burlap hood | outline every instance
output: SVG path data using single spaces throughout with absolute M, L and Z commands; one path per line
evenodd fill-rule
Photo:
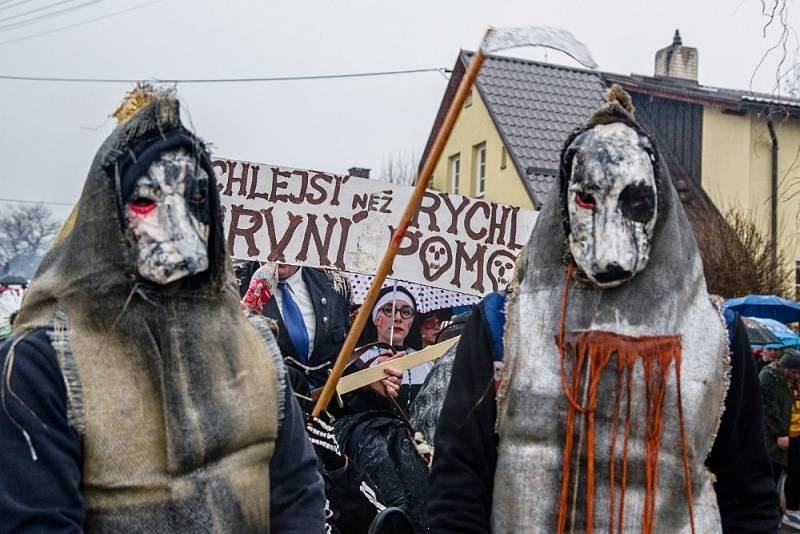
M 593 114 L 586 125 L 573 131 L 566 141 L 562 150 L 558 182 L 551 190 L 531 235 L 517 275 L 518 282 L 524 277 L 528 283 L 540 287 L 553 287 L 559 291 L 563 289 L 566 262 L 570 257 L 567 241 L 569 226 L 567 207 L 567 191 L 574 153 L 569 147 L 574 139 L 582 133 L 600 124 L 622 122 L 649 139 L 655 159 L 654 170 L 657 193 L 657 218 L 654 230 L 651 255 L 647 268 L 628 282 L 617 288 L 602 290 L 579 286 L 571 297 L 570 312 L 580 310 L 583 304 L 574 299 L 589 298 L 594 301 L 604 300 L 604 308 L 619 308 L 631 324 L 655 324 L 654 307 L 663 307 L 671 312 L 677 309 L 674 303 L 686 300 L 686 294 L 681 294 L 681 288 L 697 288 L 698 283 L 706 290 L 701 271 L 688 279 L 689 267 L 700 260 L 695 239 L 669 175 L 666 164 L 658 152 L 655 141 L 619 103 L 613 101 L 605 105 Z M 669 325 L 663 324 L 663 331 L 670 331 Z M 555 307 L 560 303 L 556 298 Z
M 242 312 L 230 262 L 224 245 L 215 176 L 203 143 L 182 126 L 175 96 L 161 94 L 113 131 L 94 159 L 81 198 L 40 266 L 23 301 L 15 331 L 17 338 L 32 330 L 47 326 L 67 387 L 69 420 L 84 444 L 81 489 L 87 511 L 86 532 L 263 532 L 269 528 L 269 464 L 277 434 L 283 393 L 278 378 L 284 376 L 279 352 L 270 332 L 256 329 Z M 150 283 L 137 276 L 134 251 L 122 213 L 126 187 L 160 152 L 180 146 L 195 154 L 210 179 L 209 270 L 166 287 Z
M 213 184 L 215 175 L 203 143 L 180 123 L 178 100 L 170 95 L 163 94 L 115 129 L 99 150 L 93 162 L 80 198 L 38 269 L 25 295 L 15 328 L 15 334 L 46 325 L 52 317 L 57 304 L 68 307 L 79 302 L 85 312 L 101 323 L 116 319 L 133 291 L 143 298 L 155 298 L 165 290 L 140 279 L 136 273 L 134 249 L 123 217 L 122 177 L 126 168 L 142 165 L 141 159 L 156 156 L 152 152 L 182 147 L 195 154 L 211 179 L 210 200 L 211 218 L 209 240 L 209 271 L 184 282 L 183 289 L 170 292 L 170 298 L 217 298 L 223 294 L 234 297 L 232 267 L 226 254 L 219 210 L 219 195 Z

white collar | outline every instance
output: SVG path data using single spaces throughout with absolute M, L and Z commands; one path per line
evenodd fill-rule
M 294 293 L 294 288 L 297 283 L 302 283 L 302 266 L 294 273 L 288 277 L 282 280 L 279 280 L 279 282 L 285 282 L 292 290 Z

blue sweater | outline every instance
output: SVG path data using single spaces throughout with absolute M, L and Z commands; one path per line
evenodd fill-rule
M 0 405 L 0 532 L 45 534 L 82 532 L 85 513 L 81 492 L 81 472 L 83 457 L 81 442 L 67 421 L 67 393 L 63 377 L 46 331 L 42 329 L 27 336 L 16 346 L 10 385 L 5 390 L 5 405 Z M 287 386 L 284 415 L 270 466 L 270 495 L 271 531 L 284 533 L 319 532 L 324 531 L 324 487 L 317 470 L 317 458 L 306 436 L 302 415 L 289 387 Z M 0 368 L 4 370 L 10 341 L 0 346 Z M 23 434 L 14 421 L 27 431 L 37 456 L 35 462 Z

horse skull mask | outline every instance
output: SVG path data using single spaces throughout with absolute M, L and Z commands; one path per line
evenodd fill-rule
M 208 270 L 209 203 L 208 198 L 209 177 L 197 160 L 184 149 L 167 150 L 153 161 L 142 176 L 137 179 L 133 192 L 125 205 L 125 214 L 135 246 L 137 271 L 140 276 L 150 281 L 163 285 Z
M 657 193 L 653 164 L 655 158 L 649 140 L 627 125 L 618 122 L 596 126 L 577 137 L 571 147 L 574 151 L 566 198 L 570 232 L 568 238 L 569 249 L 576 265 L 589 280 L 598 287 L 607 288 L 621 285 L 646 268 L 657 214 Z

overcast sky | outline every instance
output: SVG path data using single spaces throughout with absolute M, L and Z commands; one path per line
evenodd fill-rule
M 518 1 L 426 0 L 380 1 L 162 0 L 126 13 L 33 38 L 27 37 L 145 4 L 148 0 L 77 0 L 22 16 L 16 15 L 52 5 L 56 0 L 0 0 L 0 75 L 112 78 L 223 78 L 334 74 L 453 66 L 459 49 L 476 49 L 487 26 L 549 25 L 569 30 L 588 47 L 602 71 L 652 74 L 655 50 L 670 44 L 674 30 L 679 27 L 685 45 L 699 48 L 699 77 L 702 84 L 746 89 L 760 58 L 778 39 L 777 30 L 762 36 L 761 3 L 757 0 L 702 1 L 692 0 L 648 1 Z M 212 143 L 216 156 L 340 172 L 352 166 L 370 167 L 378 175 L 386 157 L 392 153 L 422 151 L 447 81 L 441 73 L 429 73 L 356 79 L 208 85 L 180 84 L 177 89 L 197 133 Z M 131 85 L 9 81 L 0 79 L 0 198 L 75 202 L 94 154 L 115 123 L 109 116 Z M 776 51 L 755 76 L 754 90 L 772 91 L 778 56 Z M 555 52 L 524 52 L 522 56 L 574 65 L 570 59 Z M 75 10 L 51 17 L 52 12 L 72 6 Z M 63 217 L 70 208 L 54 206 L 56 214 Z M 790 13 L 789 23 L 799 27 L 797 13 Z

